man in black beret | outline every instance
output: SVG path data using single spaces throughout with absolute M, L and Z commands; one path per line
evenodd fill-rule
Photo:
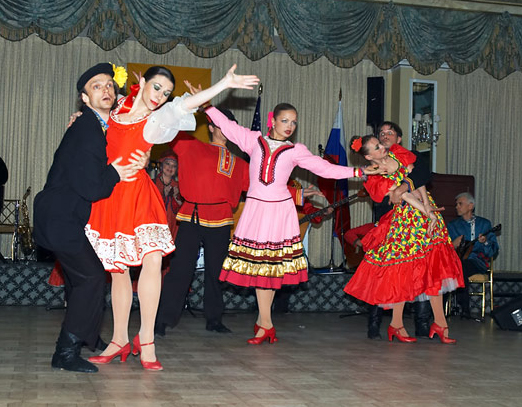
M 67 130 L 57 150 L 43 190 L 34 199 L 34 238 L 39 245 L 53 252 L 63 268 L 68 295 L 67 309 L 52 360 L 52 367 L 79 372 L 97 372 L 97 367 L 79 356 L 83 342 L 93 350 L 99 337 L 103 313 L 106 275 L 102 264 L 85 235 L 84 228 L 89 218 L 92 202 L 108 197 L 118 181 L 131 181 L 136 171 L 144 166 L 144 154 L 135 156 L 136 160 L 125 166 L 119 165 L 121 158 L 107 165 L 106 142 L 105 134 L 110 111 L 116 98 L 112 64 L 102 63 L 87 70 L 77 82 L 81 114 Z

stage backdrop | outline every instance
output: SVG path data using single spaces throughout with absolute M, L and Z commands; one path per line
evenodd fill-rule
M 5 187 L 5 198 L 20 199 L 29 185 L 33 188 L 28 200 L 29 211 L 32 215 L 32 198 L 43 188 L 55 151 L 63 137 L 70 114 L 74 111 L 77 94 L 75 86 L 80 74 L 98 62 L 108 61 L 123 65 L 130 61 L 211 69 L 214 82 L 220 79 L 234 63 L 238 64 L 238 73 L 259 75 L 263 83 L 261 114 L 262 124 L 266 125 L 266 113 L 279 102 L 291 102 L 299 111 L 299 124 L 293 141 L 304 143 L 315 154 L 319 143 L 325 145 L 337 111 L 339 88 L 343 89 L 343 114 L 346 138 L 366 133 L 367 97 L 366 86 L 368 77 L 383 76 L 390 87 L 385 88 L 392 94 L 402 89 L 410 68 L 382 71 L 369 60 L 364 60 L 348 70 L 336 67 L 325 57 L 305 66 L 297 65 L 287 54 L 274 52 L 256 61 L 251 61 L 238 50 L 231 49 L 213 58 L 199 58 L 186 47 L 180 45 L 165 54 L 156 54 L 147 50 L 137 41 L 127 41 L 111 51 L 103 51 L 90 38 L 78 37 L 60 46 L 52 45 L 34 34 L 21 41 L 10 41 L 0 38 L 0 54 L 2 58 L 2 74 L 0 78 L 0 100 L 5 101 L 0 107 L 0 154 L 9 169 L 9 179 Z M 501 252 L 494 265 L 497 270 L 520 271 L 520 249 L 522 218 L 519 214 L 522 200 L 522 144 L 519 140 L 522 126 L 522 72 L 515 72 L 500 82 L 479 69 L 470 74 L 462 75 L 446 70 L 442 71 L 438 104 L 445 107 L 447 115 L 439 127 L 447 144 L 436 153 L 446 157 L 447 174 L 475 175 L 477 213 L 504 225 L 500 244 Z M 257 91 L 237 89 L 220 94 L 212 103 L 231 109 L 242 126 L 251 125 L 257 98 Z M 318 267 L 328 264 L 330 257 L 331 220 L 327 220 L 321 227 L 313 228 L 310 235 L 310 261 Z M 371 206 L 365 201 L 350 205 L 352 226 L 371 222 Z M 304 186 L 317 182 L 315 177 L 303 170 L 295 175 Z M 390 97 L 384 119 L 391 119 L 403 106 L 392 106 Z M 0 234 L 2 253 L 10 253 L 10 235 Z M 361 182 L 349 181 L 350 194 L 361 188 Z M 361 165 L 363 161 L 350 154 L 349 165 Z M 182 78 L 177 78 L 180 90 Z M 317 205 L 324 202 L 316 197 Z M 341 259 L 339 255 L 335 260 L 337 265 Z
M 175 96 L 180 96 L 189 91 L 183 80 L 188 80 L 192 85 L 196 87 L 200 84 L 203 89 L 208 88 L 211 84 L 211 69 L 185 67 L 166 65 L 162 65 L 170 70 L 174 75 L 176 82 L 173 94 Z M 146 72 L 148 68 L 158 64 L 127 63 L 128 80 L 127 80 L 126 89 L 129 90 L 131 86 L 138 83 L 137 76 L 142 75 Z M 204 114 L 198 113 L 196 116 L 197 124 L 196 130 L 193 135 L 204 142 L 209 142 L 208 133 L 207 121 Z M 168 144 L 152 146 L 151 160 L 157 160 L 165 149 L 168 148 Z

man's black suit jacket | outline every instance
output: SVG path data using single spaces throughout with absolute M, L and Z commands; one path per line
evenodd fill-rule
M 85 241 L 85 235 L 84 228 L 88 221 L 90 215 L 92 202 L 108 197 L 119 180 L 119 175 L 113 166 L 107 164 L 106 143 L 105 135 L 99 122 L 93 111 L 85 105 L 82 114 L 66 132 L 57 150 L 43 190 L 35 196 L 34 207 L 34 237 L 37 244 L 52 251 L 76 253 L 80 250 Z

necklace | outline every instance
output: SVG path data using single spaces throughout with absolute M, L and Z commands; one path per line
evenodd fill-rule
M 145 111 L 142 115 L 134 117 L 129 117 L 129 112 L 125 112 L 120 115 L 120 111 L 122 106 L 124 105 L 120 104 L 115 110 L 111 111 L 111 115 L 114 121 L 115 121 L 121 124 L 133 124 L 141 121 L 146 118 L 150 115 L 151 111 Z M 123 115 L 127 115 L 126 120 L 122 119 L 121 116 Z
M 280 140 L 275 138 L 270 135 L 268 135 L 268 138 L 275 141 L 282 142 L 287 141 L 285 140 Z
M 160 178 L 160 180 L 164 186 L 168 186 L 171 184 L 172 178 L 169 182 L 165 183 L 163 179 L 163 175 L 160 175 L 159 180 Z

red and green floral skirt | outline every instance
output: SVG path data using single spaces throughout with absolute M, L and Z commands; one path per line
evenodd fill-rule
M 449 292 L 464 286 L 461 263 L 452 244 L 442 217 L 437 213 L 438 220 L 432 235 L 428 236 L 427 229 L 430 219 L 409 204 L 405 203 L 401 205 L 395 205 L 393 209 L 382 217 L 377 227 L 363 238 L 362 242 L 366 252 L 365 257 L 344 289 L 345 292 L 363 301 L 373 305 L 377 304 L 389 309 L 395 304 L 407 301 L 425 300 L 429 297 Z

